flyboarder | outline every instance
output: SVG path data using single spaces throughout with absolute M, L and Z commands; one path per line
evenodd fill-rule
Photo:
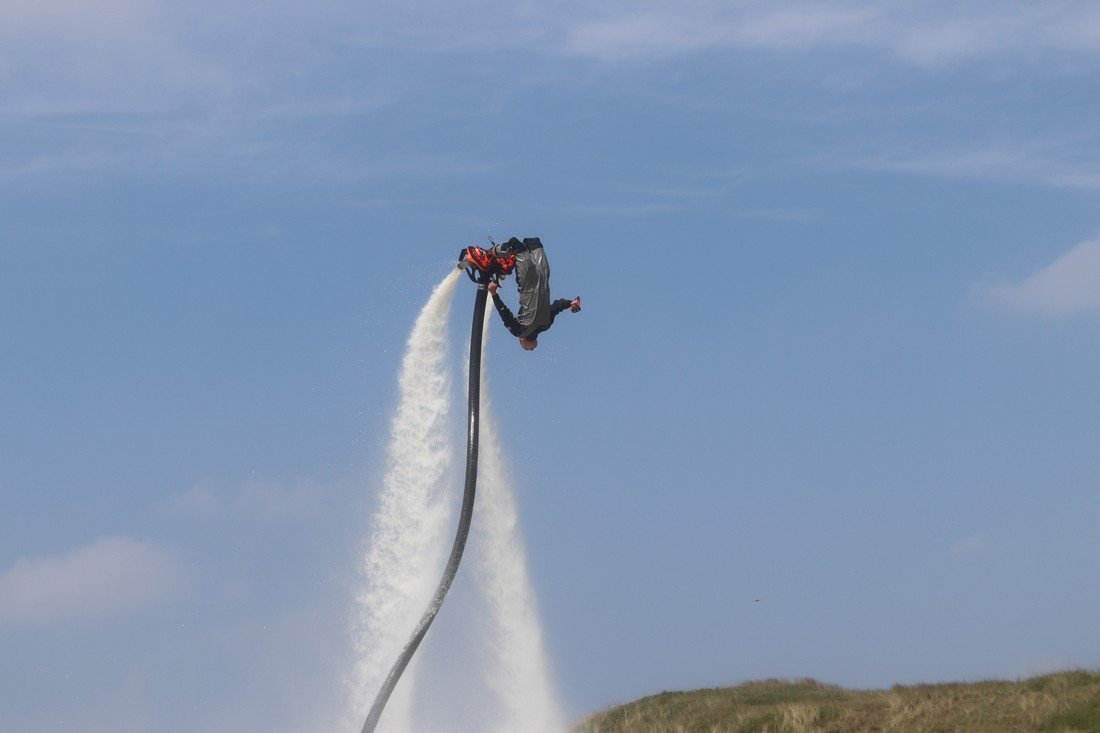
M 513 237 L 506 242 L 493 247 L 492 254 L 500 261 L 514 256 L 517 287 L 519 292 L 519 315 L 514 315 L 498 295 L 499 285 L 493 281 L 488 286 L 495 306 L 506 328 L 519 339 L 521 347 L 530 352 L 538 346 L 538 335 L 551 327 L 557 315 L 567 309 L 574 313 L 581 309 L 579 296 L 572 300 L 560 299 L 551 302 L 549 289 L 550 267 L 539 237 L 520 239 Z
M 375 697 L 360 733 L 374 733 L 390 696 L 434 620 L 456 576 L 471 526 L 477 482 L 481 361 L 487 293 L 491 291 L 498 311 L 509 330 L 518 337 L 524 349 L 533 350 L 537 345 L 537 335 L 551 326 L 556 315 L 567 308 L 575 312 L 581 310 L 579 297 L 570 302 L 563 299 L 551 303 L 549 299 L 549 266 L 539 238 L 511 239 L 503 245 L 493 244 L 492 251 L 475 246 L 463 248 L 459 254 L 457 268 L 464 271 L 477 286 L 471 327 L 468 394 L 469 410 L 465 483 L 457 530 L 448 561 L 432 599 Z M 517 269 L 517 282 L 520 294 L 519 318 L 513 316 L 497 295 L 500 279 Z

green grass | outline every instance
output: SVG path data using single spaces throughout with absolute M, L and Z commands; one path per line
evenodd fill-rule
M 1016 681 L 993 681 L 893 687 L 888 690 L 849 690 L 808 679 L 794 681 L 764 680 L 727 688 L 715 688 L 684 692 L 664 692 L 591 715 L 574 728 L 575 733 L 1048 733 L 1100 733 L 1100 672 L 1076 670 Z
M 1090 698 L 1079 702 L 1066 709 L 1052 714 L 1044 724 L 1041 730 L 1046 731 L 1078 731 L 1090 733 L 1100 733 L 1100 695 L 1094 695 Z

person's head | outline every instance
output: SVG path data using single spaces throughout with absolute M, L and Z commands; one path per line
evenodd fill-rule
M 519 342 L 523 349 L 530 351 L 532 351 L 536 349 L 538 345 L 537 339 L 533 338 L 528 338 L 520 337 Z

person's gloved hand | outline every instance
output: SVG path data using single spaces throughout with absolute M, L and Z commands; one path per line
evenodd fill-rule
M 488 289 L 490 293 L 495 295 L 499 289 L 499 285 L 495 282 L 490 282 L 488 285 Z

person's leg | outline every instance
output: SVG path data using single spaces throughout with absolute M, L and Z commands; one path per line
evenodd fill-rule
M 506 256 L 515 254 L 517 250 L 522 248 L 523 246 L 522 242 L 515 237 L 511 237 L 508 241 L 494 246 L 492 252 L 498 257 Z
M 552 314 L 556 315 L 564 310 L 568 309 L 575 313 L 581 310 L 581 300 L 579 295 L 572 300 L 560 299 L 554 301 L 551 305 Z
M 558 299 L 551 303 L 551 315 L 555 316 L 568 309 L 575 313 L 581 310 L 581 298 L 578 296 L 572 300 Z
M 571 307 L 571 301 L 564 299 L 557 299 L 551 303 L 551 315 L 555 316 L 567 309 Z

